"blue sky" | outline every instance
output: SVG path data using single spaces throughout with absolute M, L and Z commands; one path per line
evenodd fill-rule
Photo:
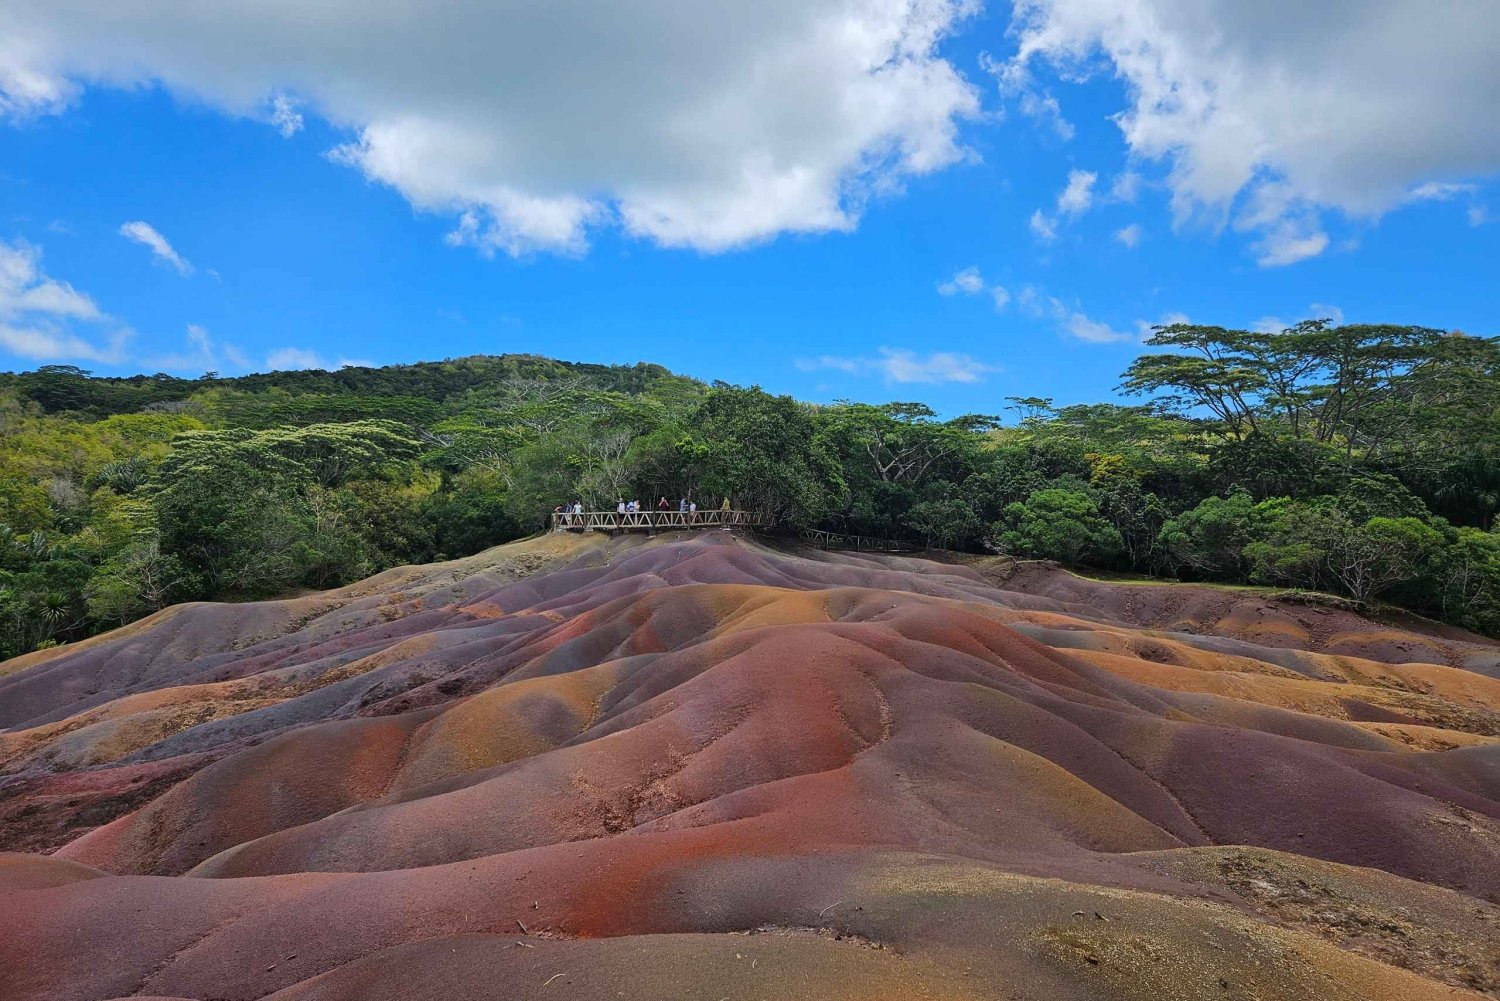
M 755 384 L 808 399 L 922 399 L 947 412 L 999 412 L 1006 395 L 1043 395 L 1070 402 L 1108 398 L 1149 324 L 1176 318 L 1233 326 L 1283 325 L 1313 315 L 1497 333 L 1493 295 L 1500 226 L 1490 221 L 1500 147 L 1492 108 L 1497 17 L 1488 5 L 1453 4 L 1462 18 L 1399 23 L 1405 4 L 1349 3 L 1343 20 L 1286 9 L 1257 20 L 1226 0 L 1025 0 L 1019 3 L 871 2 L 866 24 L 832 4 L 827 38 L 807 51 L 809 4 L 768 4 L 661 39 L 670 5 L 640 3 L 641 21 L 654 26 L 639 58 L 550 58 L 599 8 L 571 1 L 544 23 L 522 12 L 462 11 L 417 28 L 365 23 L 358 6 L 327 0 L 328 42 L 242 3 L 227 3 L 211 23 L 183 23 L 178 1 L 161 0 L 152 19 L 70 0 L 43 14 L 0 0 L 0 26 L 33 43 L 0 54 L 0 370 L 68 362 L 102 373 L 245 371 L 521 351 L 598 362 L 652 361 L 700 378 Z M 357 70 L 409 30 L 422 56 L 365 79 Z M 1300 59 L 1289 16 L 1320 43 L 1323 61 Z M 595 29 L 612 54 L 638 27 L 624 21 Z M 518 46 L 502 74 L 474 38 Z M 1387 80 L 1397 47 L 1423 84 Z

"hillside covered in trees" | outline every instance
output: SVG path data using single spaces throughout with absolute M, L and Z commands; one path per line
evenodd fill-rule
M 1137 403 L 1058 406 L 1043 398 L 997 399 L 992 414 L 941 419 L 921 403 L 810 405 L 752 388 L 700 383 L 657 367 L 572 364 L 530 356 L 476 357 L 400 366 L 183 379 L 162 375 L 102 379 L 62 365 L 0 376 L 0 658 L 87 636 L 183 600 L 253 598 L 347 583 L 386 567 L 462 556 L 537 531 L 554 505 L 576 499 L 594 507 L 624 497 L 733 496 L 736 506 L 764 510 L 788 527 L 825 527 L 868 535 L 920 537 L 937 547 L 1007 553 L 1117 571 L 1335 592 L 1361 604 L 1380 601 L 1500 636 L 1500 343 L 1428 328 L 1309 323 L 1272 335 L 1185 324 L 1159 328 L 1121 383 Z

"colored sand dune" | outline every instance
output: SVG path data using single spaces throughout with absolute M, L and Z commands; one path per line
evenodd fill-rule
M 984 565 L 811 552 L 713 534 L 651 539 L 550 535 L 451 563 L 395 570 L 342 590 L 271 603 L 178 606 L 116 632 L 0 665 L 0 868 L 0 998 L 17 999 L 691 998 L 696 999 L 1408 999 L 1500 996 L 1500 646 L 1461 632 L 1204 587 L 1098 583 L 1038 565 L 1005 580 Z

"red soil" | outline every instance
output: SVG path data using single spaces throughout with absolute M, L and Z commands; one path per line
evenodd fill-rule
M 0 666 L 0 847 L 33 854 L 0 855 L 0 998 L 362 998 L 1416 998 L 1500 995 L 1500 646 L 1453 631 L 1420 632 L 1242 592 L 1088 581 L 1034 567 L 1001 587 L 961 564 L 776 550 L 718 533 L 689 539 L 543 537 L 449 564 L 404 569 L 328 594 L 248 606 L 184 605 L 107 636 Z

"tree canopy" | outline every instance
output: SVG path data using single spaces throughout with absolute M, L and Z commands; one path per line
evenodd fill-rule
M 0 376 L 0 657 L 82 637 L 182 600 L 251 598 L 344 583 L 388 566 L 458 556 L 541 529 L 557 504 L 613 507 L 618 500 L 690 499 L 762 511 L 785 528 L 816 527 L 865 536 L 916 537 L 930 545 L 1177 577 L 1331 591 L 1363 603 L 1385 602 L 1500 635 L 1500 348 L 1495 340 L 1409 325 L 1336 325 L 1321 319 L 1273 333 L 1184 324 L 1158 327 L 1120 385 L 1137 403 L 1068 403 L 1032 396 L 997 401 L 1009 421 L 983 414 L 943 416 L 919 402 L 809 404 L 758 389 L 684 379 L 656 365 L 585 366 L 526 355 L 482 356 L 403 366 L 181 379 L 163 374 L 104 379 L 65 365 Z

